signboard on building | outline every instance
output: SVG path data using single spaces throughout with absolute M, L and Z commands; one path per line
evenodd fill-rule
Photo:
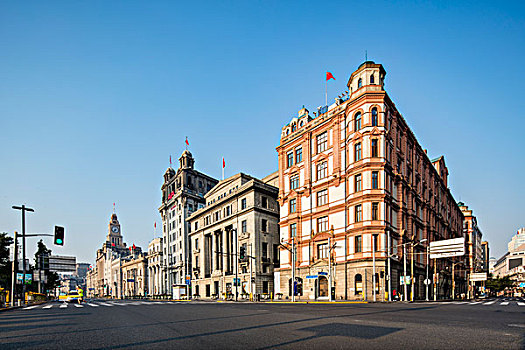
M 319 276 L 315 275 L 307 275 L 306 278 L 309 279 L 315 279 Z
M 465 240 L 462 236 L 462 238 L 458 238 L 446 240 L 430 242 L 430 258 L 435 259 L 451 257 L 462 256 L 465 254 Z
M 318 272 L 318 275 L 323 276 L 328 276 L 328 273 L 326 272 Z
M 400 276 L 400 284 L 402 285 L 407 284 L 405 285 L 410 285 L 411 283 L 411 276 Z
M 76 273 L 76 257 L 69 256 L 65 256 L 51 255 L 49 258 L 49 270 L 55 272 L 67 272 Z
M 474 282 L 477 281 L 486 281 L 487 279 L 487 273 L 472 273 L 470 276 L 470 281 Z

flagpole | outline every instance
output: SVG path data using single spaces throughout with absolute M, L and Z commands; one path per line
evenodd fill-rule
M 325 106 L 327 106 L 327 85 L 328 79 L 325 79 Z

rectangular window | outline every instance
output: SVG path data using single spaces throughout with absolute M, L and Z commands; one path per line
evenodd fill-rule
M 295 237 L 297 233 L 297 224 L 294 223 L 289 226 L 290 230 L 290 237 Z
M 361 143 L 356 143 L 354 147 L 355 151 L 354 154 L 354 161 L 358 161 L 362 159 L 362 154 Z
M 372 205 L 372 220 L 378 220 L 378 207 L 379 203 L 377 202 L 373 202 Z
M 296 199 L 290 199 L 289 204 L 289 212 L 291 213 L 295 213 L 296 211 Z
M 245 199 L 244 197 L 241 201 L 241 209 L 246 209 L 247 205 L 246 197 Z
M 293 167 L 293 152 L 288 152 L 287 155 L 287 168 L 291 167 L 292 165 Z
M 320 259 L 327 259 L 328 257 L 328 244 L 326 243 L 322 244 L 317 245 L 317 258 Z
M 299 176 L 297 175 L 295 175 L 290 178 L 290 187 L 291 189 L 295 189 L 299 187 Z
M 378 236 L 377 234 L 373 234 L 372 237 L 372 242 L 373 246 L 372 247 L 375 252 L 377 252 L 379 250 L 378 247 Z
M 317 206 L 319 206 L 326 205 L 328 202 L 327 194 L 327 190 L 326 189 L 318 192 L 317 193 Z
M 362 179 L 361 174 L 357 174 L 356 176 L 355 174 L 355 192 L 358 192 L 362 190 Z
M 355 253 L 359 253 L 362 252 L 362 236 L 360 235 L 356 236 L 355 237 Z
M 320 133 L 322 134 L 317 135 L 316 139 L 317 149 L 317 153 L 319 153 L 327 149 L 327 132 Z
M 248 221 L 244 220 L 241 222 L 242 232 L 242 233 L 246 233 L 247 231 L 247 222 Z
M 300 163 L 301 161 L 302 163 L 302 147 L 300 147 L 295 150 L 296 164 Z
M 267 221 L 266 219 L 262 219 L 262 224 L 261 228 L 262 232 L 267 232 Z
M 378 140 L 376 139 L 372 139 L 371 142 L 371 156 L 374 157 L 378 157 Z
M 323 232 L 328 231 L 328 217 L 326 216 L 317 219 L 317 232 Z
M 373 171 L 372 174 L 372 189 L 378 189 L 378 171 Z
M 327 163 L 328 162 L 324 161 L 317 164 L 317 180 L 319 180 L 325 178 L 327 175 Z
M 355 208 L 355 222 L 361 222 L 362 220 L 362 206 L 360 205 L 356 205 Z
M 263 195 L 262 200 L 262 207 L 264 208 L 268 208 L 268 201 L 267 197 L 264 197 Z

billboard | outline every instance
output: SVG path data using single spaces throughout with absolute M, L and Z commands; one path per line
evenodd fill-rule
M 462 238 L 458 238 L 446 240 L 430 242 L 430 258 L 434 259 L 451 257 L 462 256 L 465 254 L 465 240 L 463 236 Z
M 470 276 L 470 281 L 474 282 L 477 281 L 486 281 L 487 279 L 487 273 L 472 273 Z
M 49 258 L 49 270 L 56 272 L 67 272 L 76 273 L 76 257 L 68 256 L 51 255 Z

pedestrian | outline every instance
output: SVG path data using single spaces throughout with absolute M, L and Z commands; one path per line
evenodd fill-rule
M 78 299 L 76 300 L 78 300 L 78 304 L 82 304 L 81 303 L 83 299 L 83 292 L 82 287 L 81 289 L 78 285 L 77 287 L 77 291 L 79 295 Z

